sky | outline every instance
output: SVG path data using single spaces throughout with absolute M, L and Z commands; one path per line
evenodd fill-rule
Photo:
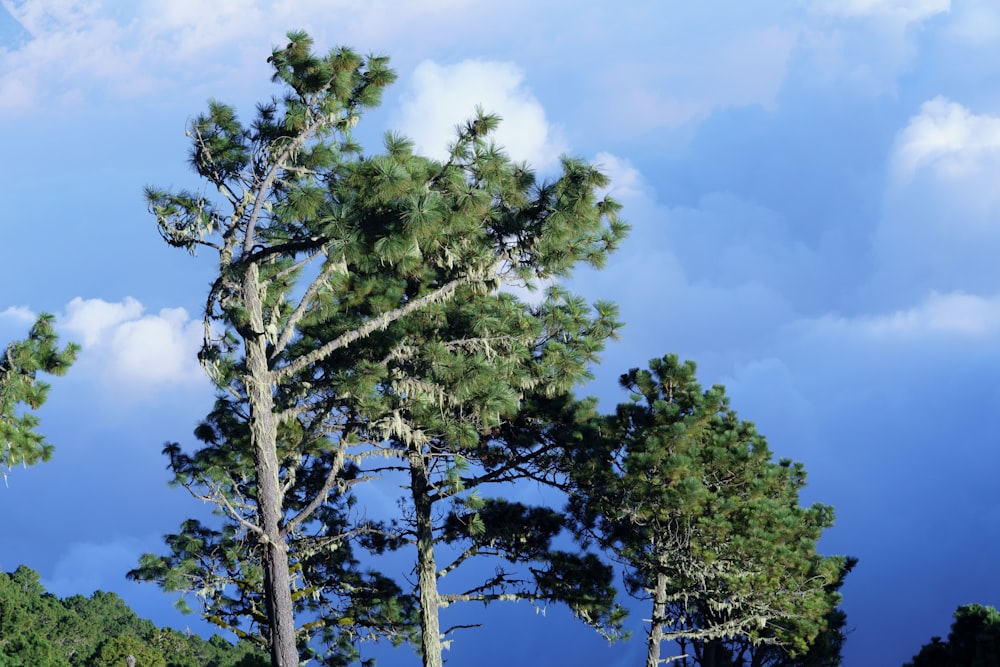
M 212 391 L 195 358 L 212 263 L 163 244 L 142 199 L 143 186 L 198 187 L 187 163 L 185 124 L 213 98 L 236 105 L 247 119 L 273 93 L 266 58 L 289 30 L 306 29 L 323 51 L 341 44 L 390 56 L 400 79 L 356 130 L 372 152 L 389 128 L 411 137 L 425 155 L 441 155 L 456 125 L 480 105 L 505 117 L 497 138 L 513 157 L 552 174 L 561 153 L 582 156 L 605 169 L 633 233 L 603 271 L 579 271 L 568 285 L 588 298 L 617 300 L 626 326 L 584 389 L 609 409 L 627 397 L 616 387 L 619 374 L 669 352 L 697 362 L 702 385 L 725 384 L 741 417 L 755 422 L 776 454 L 803 462 L 810 478 L 802 500 L 834 505 L 837 521 L 820 542 L 822 551 L 861 559 L 842 590 L 850 629 L 844 665 L 903 665 L 934 635 L 946 635 L 956 606 L 968 603 L 1000 605 L 994 555 L 1000 547 L 1000 437 L 994 421 L 1000 407 L 1000 5 L 994 0 L 663 0 L 596 1 L 353 0 L 172 0 L 0 0 L 0 343 L 22 336 L 40 311 L 56 313 L 61 335 L 82 345 L 79 361 L 54 387 L 41 413 L 43 433 L 57 448 L 51 463 L 8 471 L 0 492 L 0 571 L 27 564 L 60 596 L 110 589 L 155 622 L 204 632 L 201 620 L 174 612 L 171 595 L 123 579 L 142 552 L 162 550 L 161 536 L 204 509 L 182 490 L 170 489 L 161 446 L 168 440 L 191 444 L 191 430 L 210 408 Z M 542 614 L 525 604 L 489 607 L 483 628 L 458 635 L 448 655 L 458 664 L 636 665 L 644 658 L 640 608 L 634 614 L 635 640 L 613 647 L 555 607 Z M 388 667 L 416 663 L 414 653 L 402 648 L 380 659 Z

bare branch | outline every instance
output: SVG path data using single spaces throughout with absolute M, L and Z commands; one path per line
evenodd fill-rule
M 252 263 L 260 263 L 275 255 L 295 255 L 302 252 L 316 253 L 312 257 L 321 252 L 322 247 L 330 240 L 320 236 L 316 236 L 306 239 L 301 239 L 259 248 L 249 255 L 244 257 L 241 261 L 247 264 Z
M 250 532 L 260 538 L 264 538 L 264 531 L 258 526 L 246 520 L 239 511 L 235 508 L 224 494 L 219 491 L 220 485 L 216 485 L 210 495 L 201 494 L 194 490 L 192 486 L 188 484 L 183 484 L 190 494 L 197 499 L 220 506 L 236 521 Z
M 525 600 L 534 601 L 540 599 L 540 597 L 525 593 L 504 593 L 500 594 L 442 594 L 440 597 L 441 602 L 440 607 L 445 608 L 456 602 L 471 602 L 514 601 Z
M 441 632 L 442 636 L 446 636 L 456 630 L 463 629 L 469 629 L 482 627 L 482 624 L 460 624 L 449 627 L 446 631 Z

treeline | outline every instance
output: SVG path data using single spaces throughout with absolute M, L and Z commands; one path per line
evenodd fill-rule
M 263 667 L 269 664 L 266 654 L 243 641 L 234 645 L 218 635 L 206 640 L 197 635 L 155 626 L 152 622 L 138 617 L 117 594 L 98 591 L 89 597 L 77 595 L 61 599 L 45 591 L 36 572 L 23 565 L 10 573 L 0 573 L 0 667 L 125 667 L 127 656 L 132 655 L 138 667 Z
M 395 77 L 385 56 L 364 57 L 345 47 L 320 55 L 301 31 L 268 58 L 281 91 L 244 124 L 231 106 L 215 101 L 188 125 L 191 164 L 202 182 L 195 190 L 146 189 L 147 203 L 165 242 L 217 263 L 205 305 L 205 337 L 199 358 L 218 390 L 213 408 L 195 431 L 196 447 L 170 442 L 164 448 L 176 484 L 215 507 L 218 521 L 185 520 L 158 554 L 145 554 L 129 576 L 196 599 L 207 619 L 268 651 L 274 667 L 292 667 L 309 660 L 336 667 L 358 660 L 360 642 L 377 639 L 414 645 L 426 667 L 442 667 L 442 653 L 463 623 L 442 627 L 442 609 L 514 600 L 566 605 L 584 622 L 613 640 L 626 635 L 616 567 L 625 573 L 624 592 L 645 602 L 648 666 L 662 665 L 661 646 L 677 647 L 701 667 L 838 664 L 844 626 L 839 589 L 854 560 L 819 554 L 816 543 L 834 520 L 831 506 L 799 504 L 806 477 L 802 464 L 776 458 L 752 423 L 739 418 L 721 386 L 701 387 L 693 364 L 668 353 L 621 375 L 622 401 L 610 414 L 573 394 L 623 325 L 613 302 L 588 303 L 559 283 L 582 265 L 600 269 L 629 232 L 604 172 L 584 160 L 564 157 L 558 174 L 547 180 L 511 158 L 492 141 L 500 119 L 481 110 L 458 129 L 444 161 L 418 155 L 411 141 L 390 132 L 378 154 L 365 154 L 351 132 Z M 399 493 L 394 516 L 382 516 L 360 505 L 359 487 L 381 482 L 380 493 Z M 534 505 L 512 500 L 523 483 L 547 487 L 558 502 Z M 383 553 L 408 553 L 403 572 L 380 572 Z M 12 365 L 34 382 L 39 351 Z M 20 390 L 11 399 L 35 407 L 34 397 Z M 44 443 L 28 439 L 22 461 Z

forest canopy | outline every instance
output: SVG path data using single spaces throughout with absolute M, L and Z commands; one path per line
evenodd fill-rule
M 0 574 L 0 667 L 124 667 L 127 655 L 133 655 L 140 667 L 263 667 L 268 664 L 266 656 L 246 642 L 231 643 L 217 634 L 206 640 L 195 634 L 157 626 L 151 621 L 139 618 L 116 593 L 96 591 L 90 596 L 75 595 L 61 599 L 45 590 L 36 571 L 22 565 L 12 572 Z

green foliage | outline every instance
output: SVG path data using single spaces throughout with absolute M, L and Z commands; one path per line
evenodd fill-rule
M 720 385 L 704 391 L 695 380 L 695 365 L 669 355 L 651 361 L 650 370 L 633 369 L 621 377 L 621 384 L 632 396 L 602 426 L 604 437 L 592 439 L 592 452 L 573 460 L 577 491 L 569 503 L 580 533 L 598 541 L 625 566 L 627 592 L 654 604 L 650 651 L 662 639 L 682 640 L 700 651 L 725 638 L 744 637 L 751 643 L 778 642 L 795 654 L 806 650 L 839 599 L 827 589 L 837 579 L 843 559 L 819 557 L 814 547 L 823 529 L 832 524 L 832 509 L 826 506 L 799 507 L 798 492 L 806 484 L 803 466 L 787 461 L 773 462 L 767 443 L 751 423 L 738 419 Z
M 131 655 L 135 658 L 136 664 L 145 667 L 167 667 L 167 661 L 162 652 L 149 646 L 138 638 L 128 635 L 118 635 L 103 642 L 90 663 L 96 667 L 120 667 L 126 664 L 127 657 Z
M 158 628 L 148 620 L 140 619 L 116 594 L 97 591 L 90 598 L 77 595 L 61 600 L 46 592 L 40 583 L 38 573 L 21 565 L 14 573 L 0 573 L 0 664 L 4 667 L 123 667 L 126 655 L 134 655 L 140 667 L 263 667 L 266 663 L 262 655 L 243 642 L 235 646 L 218 635 L 207 641 L 195 635 L 189 635 L 165 628 Z
M 974 604 L 960 606 L 956 611 L 949 635 L 946 641 L 942 641 L 940 637 L 933 637 L 930 643 L 924 645 L 916 656 L 903 667 L 991 667 L 1000 663 L 1000 613 L 994 607 Z
M 723 664 L 739 667 L 839 667 L 842 663 L 842 650 L 847 631 L 847 616 L 841 608 L 831 606 L 816 635 L 809 643 L 808 649 L 804 651 L 792 645 L 767 640 L 769 633 L 773 633 L 773 627 L 766 627 L 761 634 L 766 640 L 756 643 L 746 636 L 736 636 L 714 641 L 712 656 L 707 655 L 704 643 L 691 645 L 690 657 L 676 661 L 677 667 L 718 665 Z M 857 564 L 857 559 L 850 557 L 837 558 L 841 564 L 839 578 L 826 586 L 827 601 L 818 598 L 818 604 L 837 605 L 841 598 L 839 591 L 846 577 Z M 784 634 L 796 634 L 807 636 L 809 630 L 790 630 L 799 619 L 787 618 L 780 621 Z M 803 620 L 808 625 L 815 623 L 814 619 L 808 617 Z M 685 651 L 689 646 L 681 639 L 681 646 Z
M 53 315 L 42 314 L 32 327 L 26 339 L 9 344 L 0 360 L 0 444 L 0 466 L 10 469 L 14 465 L 26 466 L 50 459 L 53 448 L 36 430 L 40 420 L 31 411 L 36 410 L 45 402 L 50 386 L 38 378 L 39 373 L 63 375 L 75 359 L 79 347 L 71 343 L 60 349 L 53 325 Z
M 605 342 L 620 326 L 610 303 L 590 308 L 581 300 L 554 286 L 540 305 L 528 305 L 508 293 L 476 294 L 433 306 L 398 323 L 406 353 L 394 353 L 392 346 L 367 348 L 372 376 L 379 378 L 364 395 L 356 390 L 358 410 L 371 430 L 366 439 L 385 442 L 383 452 L 400 459 L 412 477 L 408 496 L 403 498 L 404 515 L 388 529 L 395 534 L 394 547 L 415 545 L 417 565 L 439 573 L 437 581 L 471 560 L 491 559 L 493 572 L 479 586 L 425 595 L 421 614 L 437 616 L 435 598 L 442 604 L 520 599 L 568 603 L 580 617 L 613 637 L 620 633 L 621 612 L 615 604 L 610 568 L 595 558 L 553 550 L 552 542 L 565 528 L 565 515 L 546 507 L 531 507 L 482 496 L 523 479 L 558 485 L 560 461 L 575 444 L 582 413 L 592 413 L 593 403 L 579 404 L 566 393 L 573 383 L 588 376 L 588 368 Z M 447 542 L 458 555 L 441 565 L 433 561 L 434 545 Z

